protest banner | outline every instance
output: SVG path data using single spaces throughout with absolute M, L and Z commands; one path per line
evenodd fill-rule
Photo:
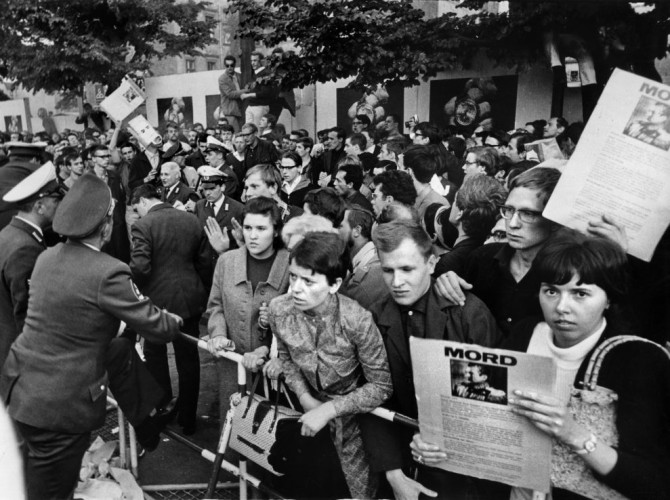
M 629 245 L 628 253 L 647 262 L 651 260 L 655 249 L 670 221 L 670 87 L 616 68 L 610 78 L 596 107 L 582 134 L 575 151 L 563 170 L 562 176 L 543 212 L 544 217 L 584 233 L 589 221 L 607 215 L 625 227 Z
M 125 77 L 117 89 L 103 100 L 100 104 L 101 109 L 106 112 L 112 120 L 120 122 L 124 120 L 134 113 L 136 109 L 144 103 L 145 99 L 145 93 L 134 81 L 129 78 Z
M 420 433 L 423 440 L 441 447 L 448 457 L 438 467 L 445 470 L 546 493 L 550 490 L 552 440 L 523 417 L 512 412 L 508 400 L 514 389 L 553 395 L 557 370 L 552 359 L 518 352 L 486 348 L 479 346 L 448 341 L 410 337 L 410 348 L 418 408 Z

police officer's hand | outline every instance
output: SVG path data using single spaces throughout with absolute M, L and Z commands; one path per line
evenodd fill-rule
M 210 337 L 207 343 L 207 347 L 210 352 L 211 353 L 216 355 L 218 351 L 227 350 L 234 350 L 235 346 L 233 341 L 225 336 L 221 335 L 219 336 Z
M 244 238 L 243 233 L 243 229 L 239 222 L 238 222 L 236 218 L 232 218 L 231 222 L 232 228 L 231 233 L 237 244 L 240 248 L 245 246 Z

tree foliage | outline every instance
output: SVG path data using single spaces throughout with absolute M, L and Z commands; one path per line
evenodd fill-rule
M 199 49 L 212 42 L 212 21 L 197 19 L 205 4 L 197 4 L 192 1 L 177 3 L 173 0 L 6 0 L 0 19 L 0 75 L 18 80 L 28 90 L 44 90 L 50 92 L 80 89 L 86 82 L 100 82 L 115 86 L 127 72 L 147 69 L 153 60 L 178 54 L 197 55 Z
M 626 45 L 626 57 L 633 60 L 663 55 L 667 51 L 668 13 L 667 4 L 660 1 L 650 13 L 637 14 L 628 2 L 616 0 L 610 2 L 544 1 L 511 0 L 507 11 L 495 14 L 483 8 L 486 0 L 466 0 L 461 3 L 458 14 L 451 12 L 436 18 L 429 18 L 409 0 L 232 0 L 229 11 L 241 14 L 238 36 L 252 38 L 271 47 L 290 40 L 296 45 L 297 51 L 282 61 L 285 71 L 277 72 L 283 86 L 296 87 L 348 77 L 355 77 L 351 87 L 370 87 L 380 83 L 400 83 L 409 87 L 443 70 L 467 68 L 476 53 L 483 50 L 499 64 L 524 65 L 545 57 L 543 40 L 548 32 L 571 33 L 585 40 L 589 48 L 599 56 L 609 42 L 602 39 L 600 27 Z

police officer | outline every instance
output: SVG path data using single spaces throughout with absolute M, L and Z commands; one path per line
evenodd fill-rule
M 46 247 L 44 240 L 44 229 L 51 225 L 57 207 L 65 192 L 58 182 L 54 165 L 49 161 L 21 181 L 2 198 L 4 202 L 14 204 L 18 211 L 9 224 L 0 231 L 0 369 L 4 363 L 11 345 L 23 328 L 28 302 L 28 288 L 29 280 L 37 258 Z
M 31 279 L 28 307 L 24 329 L 12 346 L 0 377 L 0 393 L 21 437 L 29 499 L 70 498 L 76 485 L 82 458 L 90 442 L 90 432 L 104 424 L 108 384 L 131 422 L 143 424 L 142 415 L 148 415 L 162 397 L 160 389 L 155 395 L 146 390 L 134 367 L 125 338 L 116 338 L 122 321 L 145 337 L 155 342 L 169 342 L 176 336 L 182 321 L 178 316 L 159 309 L 140 293 L 132 281 L 130 270 L 125 264 L 99 250 L 111 238 L 114 203 L 109 187 L 93 174 L 83 175 L 64 198 L 56 212 L 53 223 L 53 230 L 69 239 L 65 242 L 46 250 L 38 257 Z M 110 366 L 119 372 L 111 373 Z

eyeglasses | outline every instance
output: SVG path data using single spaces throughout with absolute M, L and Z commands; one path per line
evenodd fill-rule
M 225 68 L 234 68 L 235 66 L 235 64 L 225 64 Z
M 416 132 L 415 135 L 415 137 L 425 137 L 422 133 L 418 132 Z
M 500 212 L 503 218 L 508 220 L 512 219 L 516 212 L 520 221 L 526 223 L 534 223 L 542 216 L 542 212 L 538 211 L 529 210 L 523 209 L 517 209 L 513 207 L 509 206 L 500 206 Z
M 296 165 L 278 165 L 279 168 L 283 170 L 289 170 L 294 168 L 298 168 L 298 166 Z
M 106 154 L 108 155 L 94 155 L 94 158 L 111 158 L 111 154 Z

